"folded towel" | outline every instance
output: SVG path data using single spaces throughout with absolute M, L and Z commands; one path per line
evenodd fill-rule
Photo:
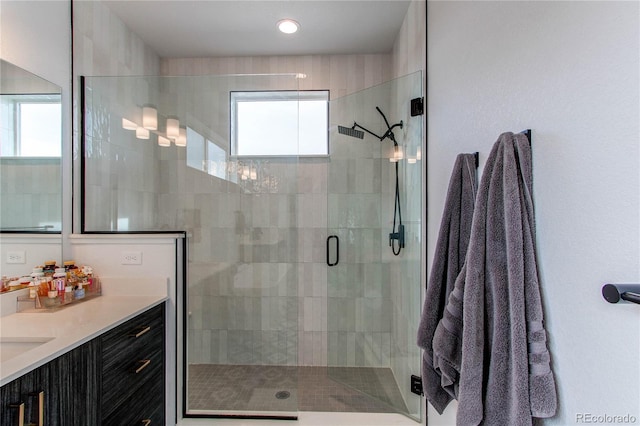
M 499 137 L 488 158 L 479 187 L 466 261 L 448 301 L 443 318 L 438 325 L 433 339 L 434 365 L 442 376 L 442 386 L 457 393 L 459 402 L 457 416 L 457 425 L 532 425 L 532 417 L 550 417 L 555 414 L 557 402 L 554 377 L 550 367 L 550 355 L 547 348 L 536 260 L 530 146 L 526 137 L 520 134 L 504 133 Z
M 422 375 L 424 392 L 427 399 L 440 414 L 451 400 L 453 396 L 442 388 L 440 374 L 433 368 L 433 357 L 432 340 L 438 323 L 442 317 L 447 300 L 454 286 L 455 280 L 464 264 L 470 233 L 477 185 L 475 159 L 474 154 L 459 154 L 456 159 L 450 180 L 429 280 L 416 342 L 423 350 Z

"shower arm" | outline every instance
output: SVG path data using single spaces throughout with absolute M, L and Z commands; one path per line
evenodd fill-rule
M 384 140 L 385 137 L 387 137 L 387 134 L 380 136 L 373 132 L 360 125 L 355 122 L 354 121 L 354 126 L 353 124 L 352 129 L 354 129 L 358 128 L 373 136 L 377 138 L 381 141 Z
M 402 129 L 403 127 L 403 120 L 391 126 L 388 121 L 386 117 L 379 107 L 376 105 L 376 109 L 380 114 L 384 120 L 388 130 L 381 136 L 380 136 L 364 127 L 354 122 L 352 129 L 358 128 L 375 137 L 382 141 L 388 137 L 394 144 L 394 146 L 398 146 L 393 131 L 394 128 L 398 127 Z
M 388 130 L 387 131 L 381 139 L 381 141 L 388 137 L 390 139 L 391 139 L 394 144 L 394 147 L 398 145 L 395 139 L 395 135 L 394 135 L 392 130 L 396 127 L 400 127 L 402 130 L 403 126 L 403 122 L 402 120 L 398 123 L 397 123 L 392 126 L 389 123 L 385 115 L 377 105 L 376 109 L 380 114 L 384 120 Z

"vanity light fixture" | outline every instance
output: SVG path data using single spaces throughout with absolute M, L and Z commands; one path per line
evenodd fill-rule
M 299 30 L 300 26 L 299 23 L 294 20 L 290 19 L 284 19 L 279 21 L 278 20 L 277 26 L 279 30 L 283 33 L 287 34 L 291 34 L 295 33 Z
M 137 124 L 125 118 L 122 118 L 122 125 L 123 129 L 130 130 L 135 130 L 138 128 Z
M 164 147 L 168 147 L 171 145 L 171 141 L 167 138 L 163 137 L 165 136 L 158 135 L 158 145 Z
M 174 141 L 176 146 L 184 147 L 187 143 L 186 130 L 186 128 L 182 127 L 180 127 L 179 132 L 179 137 Z
M 149 130 L 143 127 L 137 127 L 136 130 L 136 137 L 139 139 L 145 139 L 145 140 L 150 138 L 150 134 Z
M 178 139 L 179 137 L 180 130 L 179 123 L 179 119 L 176 117 L 169 117 L 167 118 L 166 127 L 166 133 L 168 138 L 173 139 Z
M 149 130 L 157 130 L 158 126 L 158 117 L 157 110 L 155 107 L 148 105 L 144 105 L 142 111 L 142 127 Z

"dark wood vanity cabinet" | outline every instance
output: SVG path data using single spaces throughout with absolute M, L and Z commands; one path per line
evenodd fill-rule
M 84 426 L 98 423 L 98 396 L 99 370 L 98 366 L 99 354 L 99 339 L 94 339 L 9 383 L 1 388 L 0 426 L 14 426 L 19 424 L 22 417 L 24 424 Z
M 24 424 L 32 423 L 37 424 L 41 411 L 46 414 L 44 417 L 45 424 L 50 424 L 52 418 L 51 414 L 50 396 L 46 395 L 50 391 L 49 382 L 49 366 L 48 364 L 30 372 L 7 384 L 0 389 L 0 398 L 1 402 L 0 417 L 0 425 L 5 426 L 12 426 L 21 424 L 20 418 Z M 44 392 L 44 398 L 40 401 L 40 393 Z
M 140 425 L 164 425 L 165 403 L 165 377 L 164 303 L 115 328 L 102 336 L 102 422 L 103 426 Z
M 163 302 L 117 327 L 5 385 L 0 390 L 0 426 L 15 426 L 19 424 L 18 419 L 22 404 L 24 424 L 66 426 L 121 425 L 165 425 L 165 334 L 164 329 L 165 307 Z

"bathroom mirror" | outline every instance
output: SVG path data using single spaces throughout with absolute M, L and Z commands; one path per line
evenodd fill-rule
M 61 92 L 60 87 L 34 74 L 4 60 L 0 60 L 0 233 L 61 233 L 62 201 L 61 154 L 62 141 Z

